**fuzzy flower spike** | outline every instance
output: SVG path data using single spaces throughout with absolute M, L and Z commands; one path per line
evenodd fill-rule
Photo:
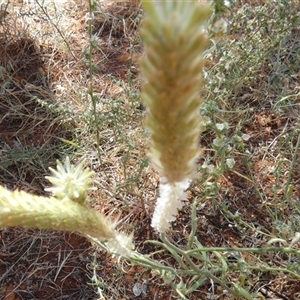
M 147 107 L 147 113 L 146 124 L 151 134 L 149 155 L 153 164 L 161 175 L 160 196 L 157 202 L 152 220 L 152 226 L 159 232 L 165 232 L 181 207 L 186 197 L 185 191 L 189 185 L 189 180 L 195 171 L 195 163 L 200 151 L 197 145 L 200 133 L 204 130 L 199 115 L 199 108 L 202 102 L 199 96 L 199 89 L 201 85 L 202 53 L 206 45 L 207 39 L 202 29 L 211 9 L 207 6 L 199 5 L 193 1 L 143 1 L 143 5 L 147 15 L 144 21 L 141 33 L 145 46 L 146 54 L 140 61 L 141 70 L 145 78 L 145 83 L 142 88 L 142 97 Z
M 132 239 L 132 235 L 128 236 L 116 230 L 117 221 L 113 221 L 102 214 L 88 208 L 85 204 L 87 191 L 93 188 L 89 188 L 89 180 L 92 173 L 89 169 L 83 168 L 83 163 L 76 165 L 71 165 L 68 157 L 63 165 L 58 161 L 56 170 L 51 168 L 52 176 L 46 178 L 54 185 L 46 190 L 53 192 L 53 196 L 48 198 L 34 195 L 21 191 L 12 191 L 0 186 L 0 226 L 13 226 L 34 227 L 41 229 L 49 229 L 71 231 L 77 232 L 89 238 L 101 246 L 103 243 L 109 251 L 120 256 L 129 256 L 133 248 Z

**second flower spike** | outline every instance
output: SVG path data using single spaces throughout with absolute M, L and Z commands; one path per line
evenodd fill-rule
M 142 97 L 147 107 L 146 125 L 151 133 L 149 152 L 151 161 L 161 175 L 164 185 L 161 189 L 161 194 L 154 213 L 152 224 L 160 233 L 168 226 L 160 226 L 161 218 L 165 218 L 164 225 L 174 219 L 174 209 L 170 214 L 170 202 L 176 209 L 181 207 L 186 194 L 178 192 L 178 187 L 187 187 L 186 181 L 192 177 L 196 167 L 196 161 L 199 155 L 198 140 L 203 127 L 199 114 L 199 108 L 202 103 L 199 93 L 201 85 L 201 71 L 203 63 L 202 53 L 206 46 L 207 39 L 203 30 L 205 22 L 209 15 L 211 9 L 207 6 L 199 5 L 193 1 L 142 1 L 147 15 L 141 31 L 145 46 L 146 54 L 141 60 L 140 64 L 142 72 L 145 78 L 145 82 L 142 88 Z

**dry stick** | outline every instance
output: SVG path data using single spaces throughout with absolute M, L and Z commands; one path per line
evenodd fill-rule
M 94 119 L 96 130 L 96 136 L 97 150 L 98 156 L 100 163 L 100 165 L 103 165 L 102 156 L 100 149 L 103 151 L 100 146 L 100 139 L 99 135 L 100 133 L 100 129 L 98 117 L 97 112 L 97 102 L 94 96 L 93 82 L 94 68 L 93 62 L 92 59 L 92 51 L 95 47 L 95 46 L 92 40 L 92 22 L 93 18 L 94 6 L 93 0 L 89 0 L 89 18 L 88 23 L 89 45 L 89 53 L 88 57 L 89 69 L 89 79 L 90 81 L 88 94 L 90 95 L 92 103 L 93 108 L 92 112 L 93 112 Z M 104 169 L 103 171 L 107 179 L 109 177 Z
M 298 138 L 297 141 L 293 155 L 292 160 L 290 167 L 290 171 L 289 171 L 287 180 L 285 188 L 284 193 L 283 201 L 286 201 L 290 193 L 289 194 L 290 187 L 291 189 L 291 184 L 292 176 L 294 172 L 294 167 L 295 167 L 298 156 L 298 152 L 300 145 L 300 134 L 298 134 Z M 295 131 L 299 130 L 299 124 L 296 125 Z

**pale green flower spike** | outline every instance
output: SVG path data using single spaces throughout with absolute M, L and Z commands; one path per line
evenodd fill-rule
M 90 177 L 93 174 L 88 168 L 84 169 L 83 166 L 83 162 L 82 162 L 76 166 L 70 164 L 70 160 L 68 156 L 63 166 L 60 161 L 57 161 L 57 170 L 49 168 L 53 176 L 46 176 L 46 179 L 50 181 L 53 185 L 53 187 L 47 188 L 44 190 L 52 192 L 53 196 L 59 199 L 63 199 L 66 197 L 80 204 L 84 204 L 87 196 L 87 191 L 94 189 L 89 186 Z
M 163 181 L 160 188 L 160 196 L 152 220 L 152 226 L 161 233 L 165 231 L 181 206 L 185 196 L 184 190 L 188 187 L 187 180 L 192 177 L 195 170 L 195 163 L 199 155 L 198 142 L 199 136 L 204 127 L 199 117 L 199 108 L 202 102 L 199 96 L 199 91 L 201 84 L 201 78 L 200 74 L 203 63 L 202 53 L 206 45 L 207 39 L 203 31 L 204 22 L 208 17 L 211 9 L 207 6 L 199 5 L 193 1 L 142 1 L 147 15 L 144 21 L 141 33 L 145 46 L 146 54 L 141 60 L 140 64 L 145 80 L 142 90 L 142 97 L 147 107 L 146 125 L 151 133 L 150 148 L 150 159 L 159 172 Z
M 48 189 L 57 197 L 52 197 L 48 198 L 39 196 L 35 196 L 22 191 L 10 191 L 0 186 L 0 226 L 13 226 L 34 227 L 41 229 L 49 229 L 69 231 L 75 231 L 89 238 L 100 245 L 105 245 L 107 249 L 115 254 L 122 256 L 129 256 L 133 248 L 132 235 L 128 236 L 119 232 L 115 229 L 117 222 L 113 222 L 103 215 L 82 205 L 85 201 L 87 192 L 89 189 L 88 182 L 92 173 L 87 169 L 83 169 L 82 163 L 77 166 L 70 165 L 68 157 L 64 166 L 59 162 L 57 164 L 57 170 L 50 169 L 54 176 L 48 178 L 55 186 Z
M 72 231 L 77 231 L 84 235 L 88 234 L 102 240 L 108 240 L 115 237 L 114 224 L 98 212 L 89 209 L 65 197 L 62 201 L 53 197 L 47 198 L 48 197 L 35 196 L 22 191 L 10 191 L 0 186 L 0 226 L 14 226 L 35 227 L 42 229 L 50 228 L 49 229 Z

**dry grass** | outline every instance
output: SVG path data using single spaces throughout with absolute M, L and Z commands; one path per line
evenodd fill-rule
M 69 234 L 50 231 L 26 230 L 19 228 L 9 228 L 1 230 L 1 261 L 0 291 L 1 299 L 65 299 L 66 295 L 71 299 L 96 299 L 96 294 L 93 288 L 89 284 L 89 279 L 92 275 L 92 268 L 86 267 L 93 263 L 91 255 L 93 250 L 85 239 L 73 234 Z
M 146 158 L 147 133 L 143 127 L 144 108 L 140 101 L 140 82 L 137 61 L 142 52 L 142 44 L 136 31 L 142 18 L 142 11 L 135 1 L 99 1 L 95 14 L 93 35 L 98 44 L 91 55 L 94 68 L 92 79 L 89 70 L 88 4 L 84 1 L 36 1 L 21 4 L 12 0 L 7 7 L 8 14 L 0 26 L 0 183 L 12 189 L 20 188 L 38 194 L 43 194 L 46 184 L 44 177 L 57 158 L 62 159 L 69 154 L 74 160 L 85 159 L 86 163 L 95 173 L 93 184 L 98 190 L 90 194 L 91 204 L 96 210 L 121 216 L 120 227 L 129 232 L 134 231 L 137 250 L 172 265 L 176 264 L 173 257 L 156 246 L 145 241 L 157 238 L 150 225 L 150 218 L 157 195 L 158 177 Z M 199 201 L 197 238 L 206 247 L 263 247 L 273 236 L 291 242 L 299 226 L 299 166 L 297 153 L 299 105 L 299 28 L 298 3 L 294 0 L 294 10 L 282 15 L 282 28 L 270 17 L 279 13 L 278 7 L 257 1 L 238 1 L 229 20 L 229 33 L 218 40 L 216 48 L 211 49 L 208 66 L 205 71 L 208 91 L 203 93 L 208 100 L 204 111 L 213 121 L 201 139 L 202 146 L 207 148 L 198 166 L 205 162 L 219 168 L 212 174 L 203 170 L 189 191 L 189 202 L 196 197 Z M 0 295 L 6 299 L 97 299 L 96 291 L 101 291 L 105 299 L 171 299 L 176 294 L 149 270 L 122 262 L 121 266 L 108 254 L 96 252 L 87 241 L 75 235 L 56 232 L 5 228 L 0 231 L 1 236 L 0 257 Z M 292 274 L 283 273 L 282 269 L 298 272 L 298 256 L 279 253 L 242 253 L 245 264 L 243 280 L 237 257 L 223 254 L 230 267 L 226 277 L 227 281 L 240 282 L 253 293 L 259 292 L 267 299 L 299 299 L 299 279 Z M 181 212 L 168 235 L 181 247 L 185 247 L 190 230 L 190 207 L 186 206 Z M 219 286 L 206 279 L 198 290 L 189 295 L 189 299 L 232 299 Z M 235 167 L 231 170 L 223 167 L 219 150 L 212 144 L 218 134 L 226 137 L 226 142 L 232 149 L 226 155 L 235 159 Z M 96 120 L 89 91 L 91 81 L 97 108 Z M 229 122 L 229 129 L 218 133 L 216 123 Z M 145 288 L 139 297 L 134 297 L 133 288 Z M 269 24 L 259 23 L 256 18 L 258 13 L 263 21 L 268 14 Z M 271 34 L 261 29 L 268 24 Z M 265 11 L 258 12 L 258 7 L 265 7 Z M 299 250 L 299 243 L 295 243 L 294 248 Z

